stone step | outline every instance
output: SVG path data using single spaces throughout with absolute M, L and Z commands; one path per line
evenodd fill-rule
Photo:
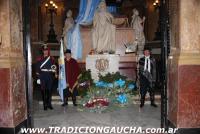
M 60 100 L 60 96 L 56 95 L 53 95 L 52 98 L 52 100 Z M 161 99 L 161 95 L 155 95 L 155 100 L 160 100 Z M 133 97 L 134 100 L 138 100 L 141 98 L 139 97 L 141 96 L 137 95 Z M 149 95 L 146 95 L 146 100 L 149 100 L 150 99 Z M 81 97 L 79 96 L 77 96 L 77 100 L 81 99 Z M 69 97 L 69 100 L 71 100 L 71 97 Z
M 61 105 L 63 103 L 60 98 L 60 96 L 55 95 L 53 96 L 52 97 L 52 104 L 55 105 Z M 141 96 L 137 95 L 133 97 L 133 104 L 140 104 L 140 97 Z M 160 104 L 161 102 L 161 96 L 159 95 L 155 95 L 155 102 L 156 104 Z M 150 104 L 150 98 L 147 94 L 145 101 L 145 104 Z M 69 97 L 68 102 L 69 105 L 72 105 L 73 104 L 72 101 L 71 97 Z M 79 96 L 77 96 L 77 100 L 81 100 L 81 97 Z M 43 103 L 40 99 L 39 104 L 43 104 Z

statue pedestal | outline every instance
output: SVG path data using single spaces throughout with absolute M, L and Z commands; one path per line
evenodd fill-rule
M 108 73 L 114 73 L 118 71 L 119 71 L 119 63 L 120 57 L 119 55 L 111 54 L 103 54 L 99 55 L 88 55 L 86 58 L 86 67 L 87 71 L 89 68 L 91 71 L 92 79 L 93 77 L 94 81 L 98 81 L 98 76 L 99 74 L 104 75 Z
M 115 38 L 116 46 L 116 54 L 119 54 L 121 56 L 125 56 L 126 46 L 125 48 L 124 44 L 129 43 L 131 43 L 135 41 L 135 37 L 134 30 L 131 28 L 116 28 L 116 40 Z M 82 57 L 82 62 L 85 62 L 86 60 L 86 58 L 90 52 L 93 48 L 92 47 L 92 39 L 91 35 L 92 29 L 90 28 L 85 28 L 81 27 L 81 34 L 83 45 L 83 49 L 82 53 L 83 59 Z

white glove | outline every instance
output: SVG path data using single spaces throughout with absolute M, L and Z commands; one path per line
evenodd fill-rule
M 41 82 L 40 79 L 37 79 L 37 84 L 39 84 L 40 86 Z

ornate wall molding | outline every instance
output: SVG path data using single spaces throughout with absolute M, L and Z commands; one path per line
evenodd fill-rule
M 25 65 L 25 61 L 23 57 L 18 57 L 10 58 L 12 57 L 1 58 L 0 56 L 0 68 L 11 68 L 11 66 L 14 66 Z
M 200 65 L 200 53 L 195 53 L 197 54 L 193 53 L 181 53 L 179 56 L 178 64 L 181 65 Z
M 200 65 L 200 53 L 196 51 L 184 51 L 178 48 L 172 47 L 171 48 L 169 59 L 168 61 L 170 61 L 167 63 L 171 64 L 173 62 L 174 65 L 175 63 L 179 65 Z

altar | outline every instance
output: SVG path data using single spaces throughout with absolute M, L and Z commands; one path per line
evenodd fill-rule
M 98 81 L 98 76 L 99 74 L 104 75 L 108 73 L 114 73 L 119 71 L 119 62 L 120 56 L 115 54 L 102 54 L 98 55 L 88 55 L 86 58 L 86 69 L 88 70 L 90 69 L 91 71 L 92 79 L 94 79 L 94 81 Z
M 100 72 L 99 70 L 95 68 L 96 60 L 99 59 L 108 59 L 109 63 L 109 66 L 107 70 L 101 72 L 101 74 L 105 74 L 107 72 L 116 72 L 118 71 L 123 75 L 127 76 L 129 79 L 134 80 L 135 80 L 136 76 L 136 55 L 133 53 L 129 54 L 125 54 L 125 50 L 126 50 L 125 44 L 134 42 L 135 40 L 134 32 L 132 28 L 126 28 L 124 27 L 120 28 L 116 28 L 116 54 L 114 55 L 89 55 L 90 51 L 92 48 L 91 28 L 83 28 L 82 26 L 81 31 L 81 33 L 83 45 L 82 57 L 83 56 L 82 60 L 79 61 L 80 65 L 83 66 L 85 65 L 85 69 L 91 69 L 93 78 L 94 80 L 98 80 L 98 73 Z M 100 65 L 104 64 L 104 61 L 106 65 L 107 64 L 104 60 L 100 60 Z M 97 72 L 95 73 L 92 72 Z
M 116 28 L 116 36 L 115 34 L 116 40 L 116 55 L 117 53 L 120 57 L 120 61 L 124 61 L 128 62 L 129 61 L 133 61 L 135 59 L 135 55 L 133 54 L 125 54 L 125 50 L 126 50 L 125 44 L 132 43 L 135 41 L 134 30 L 131 28 L 121 27 L 123 28 Z M 82 59 L 81 62 L 85 62 L 86 60 L 87 55 L 91 52 L 89 51 L 92 50 L 92 31 L 91 33 L 92 28 L 89 28 L 81 27 L 81 34 L 83 45 L 82 55 Z
M 116 56 L 111 56 L 114 57 L 118 57 L 119 63 L 117 64 L 118 68 L 114 70 L 113 71 L 113 72 L 118 71 L 123 75 L 127 76 L 129 79 L 134 80 L 135 80 L 136 76 L 136 57 L 135 53 L 127 54 L 125 54 L 126 46 L 125 48 L 124 44 L 134 42 L 135 38 L 133 29 L 131 28 L 122 27 L 120 28 L 116 28 Z M 101 56 L 99 55 L 93 56 L 95 55 L 89 55 L 90 52 L 92 48 L 92 43 L 91 32 L 92 28 L 87 27 L 81 27 L 81 34 L 83 45 L 82 55 L 82 59 L 80 60 L 78 60 L 79 65 L 82 71 L 83 70 L 88 69 L 90 65 L 88 64 L 86 65 L 87 60 L 91 59 L 93 57 L 97 58 L 98 57 L 108 57 L 105 55 Z M 57 57 L 59 56 L 59 44 L 56 45 L 52 44 L 50 45 L 51 49 L 51 55 Z M 97 81 L 97 76 L 95 76 L 94 77 Z M 117 67 L 115 66 L 111 65 L 114 67 Z M 94 61 L 93 66 L 95 63 Z M 95 61 L 95 59 L 92 60 Z M 36 46 L 38 45 L 33 45 Z M 112 60 L 111 63 L 113 62 Z

